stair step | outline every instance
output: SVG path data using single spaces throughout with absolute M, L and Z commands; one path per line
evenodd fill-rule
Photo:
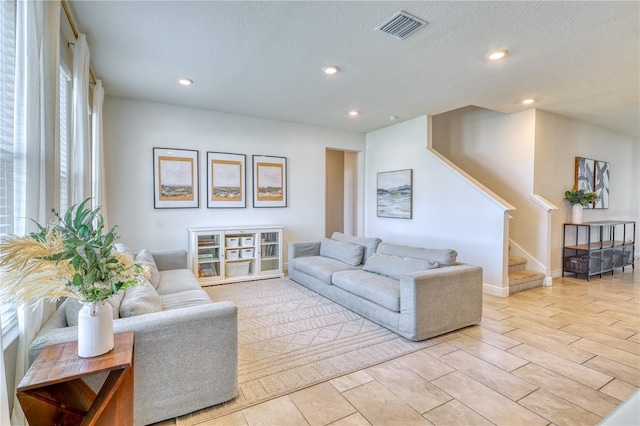
M 511 272 L 508 274 L 509 280 L 509 294 L 513 294 L 517 292 L 543 286 L 543 282 L 545 277 L 545 274 L 536 271 L 526 270 Z
M 527 262 L 526 258 L 517 256 L 512 256 L 510 255 L 508 260 L 509 262 L 509 266 L 508 271 L 509 273 L 513 272 L 524 271 L 525 270 L 525 266 Z

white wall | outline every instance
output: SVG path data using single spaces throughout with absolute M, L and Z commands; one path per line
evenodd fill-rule
M 366 139 L 364 134 L 180 107 L 113 97 L 106 97 L 104 107 L 104 130 L 107 177 L 107 202 L 109 223 L 118 225 L 117 231 L 121 236 L 121 241 L 135 249 L 144 248 L 155 250 L 187 248 L 187 228 L 194 226 L 236 226 L 278 224 L 286 226 L 284 233 L 285 242 L 323 238 L 325 222 L 325 148 L 364 151 Z M 200 152 L 200 207 L 196 209 L 154 209 L 152 147 L 192 149 Z M 247 154 L 247 209 L 206 209 L 205 194 L 207 185 L 205 164 L 207 151 Z M 287 157 L 288 175 L 288 208 L 252 208 L 252 155 L 270 155 Z M 362 168 L 359 182 L 364 182 Z
M 640 140 L 579 121 L 544 111 L 538 110 L 536 114 L 536 141 L 534 190 L 560 208 L 552 214 L 552 251 L 551 255 L 553 275 L 560 276 L 562 267 L 562 237 L 563 223 L 568 222 L 570 218 L 570 205 L 563 198 L 564 192 L 573 186 L 575 156 L 610 162 L 610 202 L 609 209 L 586 209 L 584 213 L 584 221 L 612 220 L 632 220 L 637 222 L 635 242 L 639 241 L 640 229 L 640 165 Z M 640 252 L 636 242 L 636 255 Z
M 367 134 L 366 161 L 365 236 L 377 236 L 388 242 L 435 248 L 453 248 L 459 253 L 458 261 L 483 266 L 485 292 L 500 296 L 508 295 L 508 283 L 504 294 L 504 274 L 503 266 L 505 229 L 505 209 L 490 199 L 473 184 L 427 149 L 429 121 L 427 117 L 420 117 Z M 376 173 L 401 169 L 413 169 L 413 219 L 379 218 L 376 214 Z
M 512 219 L 509 227 L 511 240 L 531 258 L 536 260 L 543 272 L 548 268 L 544 264 L 547 258 L 546 221 L 546 211 L 530 199 L 534 186 L 535 114 L 535 109 L 513 114 L 506 114 L 477 107 L 471 106 L 444 113 L 432 117 L 433 132 L 432 147 L 467 173 L 516 208 L 510 212 Z M 527 268 L 532 269 L 535 264 L 530 263 Z

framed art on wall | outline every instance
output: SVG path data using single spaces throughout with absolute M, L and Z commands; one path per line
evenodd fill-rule
M 159 148 L 153 147 L 154 187 L 154 208 L 199 208 L 199 184 L 198 151 L 181 149 Z
M 594 175 L 595 173 L 594 182 L 594 190 L 599 198 L 594 204 L 594 208 L 609 209 L 609 187 L 610 183 L 609 179 L 610 175 L 609 163 L 602 161 L 596 161 L 595 164 Z
M 574 186 L 579 190 L 583 190 L 586 192 L 595 192 L 599 198 L 596 202 L 590 203 L 583 208 L 588 209 L 605 209 L 609 208 L 610 170 L 609 162 L 600 161 L 581 157 L 575 157 L 575 175 Z
M 235 154 L 215 152 L 207 152 L 207 208 L 242 208 L 246 207 L 246 199 L 245 195 L 246 191 L 245 179 L 246 171 L 246 156 L 243 154 Z
M 377 216 L 382 217 L 408 219 L 412 219 L 412 169 L 406 169 L 397 171 L 381 172 L 377 173 Z
M 287 207 L 287 168 L 286 157 L 282 157 L 253 155 L 253 207 Z
M 590 159 L 581 157 L 576 157 L 575 162 L 575 180 L 574 184 L 577 188 L 579 190 L 583 189 L 586 192 L 594 192 L 594 176 L 595 160 Z

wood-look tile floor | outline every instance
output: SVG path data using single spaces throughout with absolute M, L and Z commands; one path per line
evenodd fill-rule
M 554 279 L 553 286 L 531 289 L 503 299 L 485 295 L 482 324 L 449 334 L 450 339 L 421 351 L 253 406 L 202 425 L 282 426 L 287 425 L 503 425 L 595 425 L 640 387 L 640 274 L 628 268 L 602 278 L 594 277 L 589 281 L 568 277 Z

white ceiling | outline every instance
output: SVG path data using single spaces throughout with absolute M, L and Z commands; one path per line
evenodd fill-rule
M 535 107 L 598 125 L 640 138 L 640 2 L 590 2 L 508 1 L 504 2 L 314 1 L 289 2 L 147 1 L 68 1 L 79 30 L 87 35 L 93 68 L 111 95 L 362 132 L 393 125 L 388 117 L 397 115 L 399 121 L 427 114 L 433 115 L 470 105 L 511 113 Z M 374 29 L 401 9 L 429 23 L 402 41 Z M 486 59 L 487 52 L 497 48 L 507 48 L 511 55 L 495 64 Z M 329 78 L 320 71 L 324 65 L 338 65 L 342 72 Z M 518 103 L 524 97 L 536 97 L 537 104 L 526 107 Z M 188 77 L 196 82 L 185 88 L 176 83 L 179 77 Z M 361 114 L 354 118 L 346 114 L 354 108 Z

